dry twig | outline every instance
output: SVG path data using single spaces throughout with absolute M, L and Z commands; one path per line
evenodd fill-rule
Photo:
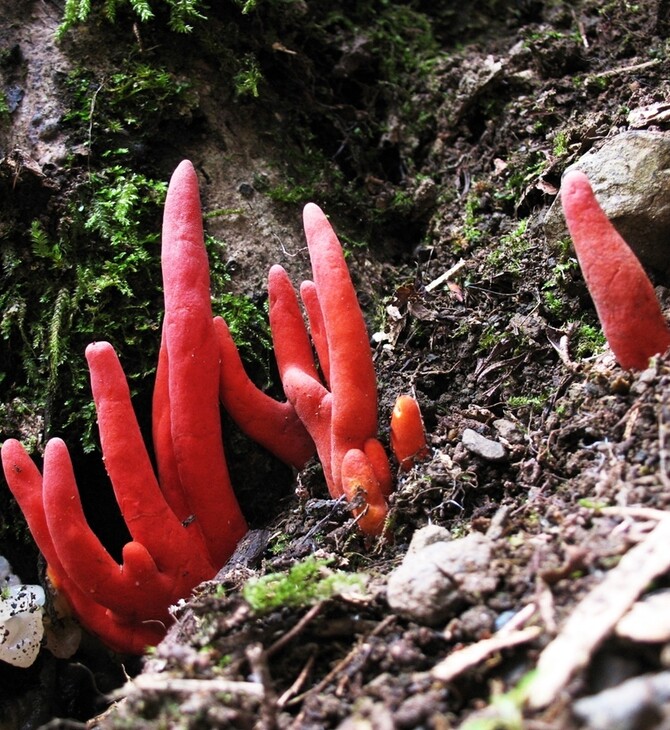
M 666 514 L 645 539 L 627 552 L 616 566 L 606 576 L 578 605 L 567 620 L 557 637 L 543 650 L 538 663 L 537 675 L 530 688 L 529 697 L 530 706 L 536 709 L 545 707 L 553 701 L 578 670 L 585 666 L 596 649 L 611 632 L 616 624 L 653 580 L 670 569 L 670 553 L 667 548 L 670 543 L 670 515 Z

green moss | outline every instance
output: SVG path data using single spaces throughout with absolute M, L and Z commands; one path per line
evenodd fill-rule
M 542 292 L 543 301 L 545 309 L 554 317 L 560 319 L 565 315 L 566 300 L 555 292 L 550 290 Z
M 262 613 L 281 607 L 302 607 L 331 597 L 344 591 L 361 588 L 365 582 L 362 576 L 328 569 L 328 561 L 311 556 L 294 565 L 287 574 L 275 573 L 248 581 L 243 588 L 243 596 L 255 612 Z
M 462 235 L 468 247 L 472 246 L 479 242 L 483 235 L 483 231 L 478 227 L 480 223 L 479 208 L 479 200 L 477 195 L 471 192 L 466 199 L 464 207 L 464 217 L 463 222 Z
M 0 89 L 0 124 L 6 123 L 9 119 L 10 111 L 5 92 Z
M 560 131 L 555 134 L 553 142 L 553 148 L 552 152 L 555 157 L 562 157 L 568 154 L 568 134 L 564 131 Z
M 238 97 L 250 96 L 256 98 L 260 95 L 259 90 L 259 86 L 263 80 L 263 74 L 256 58 L 251 54 L 247 54 L 241 61 L 239 69 L 235 75 L 233 81 L 235 93 Z
M 494 346 L 507 338 L 509 334 L 504 330 L 501 331 L 499 324 L 492 324 L 484 329 L 478 339 L 477 351 L 482 352 L 488 352 L 493 349 Z
M 268 196 L 275 201 L 293 205 L 296 204 L 304 204 L 316 197 L 314 188 L 304 184 L 295 183 L 289 179 L 286 183 L 270 188 L 267 192 Z
M 490 697 L 488 706 L 482 711 L 464 722 L 461 726 L 461 730 L 522 730 L 525 726 L 523 709 L 527 701 L 534 681 L 537 675 L 537 670 L 532 670 L 523 675 L 516 685 L 505 692 L 499 689 Z
M 169 121 L 187 121 L 198 102 L 189 82 L 179 78 L 164 68 L 128 60 L 121 64 L 120 69 L 107 75 L 80 68 L 69 73 L 65 81 L 65 90 L 68 95 L 70 108 L 62 119 L 71 131 L 73 141 L 83 143 L 109 161 L 127 160 L 136 153 L 139 145 L 156 134 Z M 132 139 L 132 147 L 127 146 Z
M 84 230 L 97 234 L 108 244 L 114 257 L 107 263 L 108 273 L 97 283 L 97 289 L 112 285 L 124 293 L 132 294 L 127 285 L 128 280 L 154 256 L 159 236 L 158 229 L 150 232 L 145 230 L 147 210 L 162 209 L 168 185 L 163 181 L 157 181 L 118 164 L 91 175 L 90 180 L 90 199 L 85 209 L 85 217 L 82 221 Z M 79 205 L 76 212 L 81 213 L 83 206 Z
M 504 188 L 497 196 L 516 206 L 530 185 L 540 177 L 547 167 L 548 163 L 547 156 L 541 150 L 533 149 L 528 152 L 512 155 L 508 163 Z
M 503 270 L 515 274 L 519 274 L 522 269 L 522 260 L 531 245 L 526 236 L 526 231 L 529 219 L 524 219 L 519 222 L 514 230 L 507 234 L 501 236 L 499 244 L 487 257 L 487 263 L 498 270 Z
M 507 405 L 511 408 L 515 409 L 522 408 L 527 408 L 533 411 L 537 412 L 541 411 L 548 399 L 547 394 L 541 394 L 537 395 L 522 395 L 510 396 L 507 400 Z
M 212 210 L 203 214 L 203 219 L 208 220 L 218 218 L 224 218 L 229 216 L 242 215 L 246 212 L 243 208 L 221 208 L 219 209 Z
M 543 285 L 542 292 L 543 303 L 546 311 L 557 320 L 563 321 L 569 317 L 573 306 L 571 298 L 566 290 L 573 279 L 573 274 L 578 270 L 578 264 L 573 252 L 570 240 L 563 239 L 554 246 L 555 250 L 556 261 L 549 277 Z
M 241 356 L 244 361 L 253 365 L 255 370 L 260 369 L 264 382 L 262 385 L 266 387 L 270 384 L 270 376 L 272 352 L 272 341 L 266 312 L 255 304 L 249 297 L 223 292 L 213 302 L 215 313 L 219 314 L 226 320 Z
M 572 343 L 575 355 L 579 360 L 600 353 L 606 344 L 606 339 L 600 327 L 585 323 L 579 325 Z
M 583 498 L 578 500 L 578 505 L 583 508 L 599 512 L 603 509 L 609 506 L 607 502 L 598 501 L 590 498 Z
M 270 552 L 274 555 L 280 555 L 285 552 L 288 547 L 290 543 L 290 536 L 284 533 L 280 533 L 274 537 L 269 547 Z
M 98 9 L 107 20 L 111 22 L 115 21 L 119 10 L 129 10 L 134 17 L 141 22 L 146 22 L 153 19 L 158 10 L 167 10 L 168 27 L 175 32 L 186 33 L 192 30 L 191 23 L 198 19 L 204 19 L 204 3 L 198 0 L 105 0 L 92 6 L 92 0 L 65 0 L 62 20 L 57 31 L 57 37 L 61 38 L 66 32 L 78 24 L 86 22 L 94 9 Z

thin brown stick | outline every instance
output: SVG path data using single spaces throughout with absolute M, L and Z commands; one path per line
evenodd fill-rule
M 429 292 L 435 289 L 445 283 L 457 273 L 467 264 L 462 258 L 449 269 L 441 274 L 441 275 L 429 283 L 424 287 L 425 291 Z
M 396 620 L 396 615 L 389 615 L 376 626 L 371 632 L 361 639 L 353 649 L 316 685 L 294 699 L 291 704 L 302 701 L 308 695 L 320 693 L 356 658 L 365 645 L 368 640 L 381 633 Z
M 118 692 L 114 694 L 115 699 L 119 699 L 130 694 L 135 690 L 148 691 L 163 693 L 188 694 L 203 693 L 210 694 L 225 693 L 235 695 L 243 695 L 247 697 L 262 700 L 264 693 L 264 689 L 260 684 L 253 682 L 242 682 L 227 680 L 221 678 L 207 679 L 191 679 L 170 677 L 162 674 L 140 674 L 121 688 Z
M 277 700 L 272 679 L 267 662 L 267 657 L 261 644 L 251 644 L 246 651 L 247 658 L 253 674 L 259 681 L 263 688 L 263 692 L 261 696 L 260 727 L 263 730 L 274 730 L 277 726 Z
M 297 678 L 294 681 L 290 687 L 286 689 L 278 699 L 277 704 L 279 708 L 283 708 L 291 698 L 297 694 L 304 684 L 312 670 L 315 662 L 315 654 L 312 654 L 308 659 Z
M 308 624 L 316 618 L 321 611 L 324 604 L 322 601 L 309 608 L 311 609 L 297 622 L 295 626 L 288 631 L 266 650 L 265 654 L 268 658 L 272 656 L 301 633 L 302 633 Z
M 611 69 L 591 75 L 589 78 L 594 79 L 608 78 L 622 74 L 634 73 L 654 67 L 661 63 L 661 59 L 655 59 L 618 68 Z

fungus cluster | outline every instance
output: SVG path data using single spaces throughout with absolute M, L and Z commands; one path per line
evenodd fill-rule
M 315 365 L 310 342 L 295 292 L 284 269 L 276 264 L 269 272 L 270 322 L 275 352 L 284 391 L 314 441 L 330 494 L 335 498 L 345 495 L 349 502 L 362 495 L 364 507 L 356 510 L 360 528 L 368 534 L 380 534 L 387 513 L 386 500 L 390 493 L 392 480 L 388 457 L 377 438 L 377 407 L 376 382 L 367 331 L 338 239 L 322 211 L 313 203 L 304 208 L 303 220 L 314 280 L 301 283 L 301 294 L 308 318 L 314 346 L 323 376 L 322 383 Z
M 42 474 L 17 440 L 6 440 L 0 453 L 7 482 L 23 512 L 37 544 L 46 559 L 52 583 L 66 597 L 79 621 L 114 650 L 137 653 L 161 640 L 170 621 L 169 606 L 190 593 L 198 583 L 211 578 L 232 553 L 247 527 L 230 482 L 224 452 L 218 403 L 219 353 L 211 307 L 208 264 L 204 243 L 196 173 L 186 161 L 175 170 L 166 199 L 161 252 L 164 285 L 165 313 L 152 410 L 154 448 L 158 475 L 155 474 L 133 410 L 128 384 L 113 347 L 105 341 L 88 345 L 86 352 L 104 462 L 121 512 L 132 538 L 123 548 L 121 565 L 114 560 L 87 524 L 66 444 L 56 437 L 46 444 Z
M 161 255 L 165 308 L 152 405 L 152 434 L 156 465 L 154 470 L 133 409 L 127 381 L 111 343 L 93 342 L 86 352 L 104 462 L 131 539 L 122 549 L 122 563 L 115 562 L 86 522 L 66 444 L 53 437 L 46 445 L 42 473 L 18 441 L 9 438 L 1 448 L 4 475 L 46 560 L 52 584 L 66 597 L 79 621 L 114 650 L 138 654 L 161 639 L 170 620 L 169 607 L 204 580 L 211 579 L 230 556 L 248 528 L 230 483 L 221 431 L 220 403 L 242 430 L 290 466 L 301 469 L 316 451 L 321 460 L 330 495 L 350 499 L 361 531 L 374 536 L 383 532 L 393 480 L 387 454 L 378 439 L 376 382 L 368 336 L 339 241 L 322 211 L 314 204 L 305 206 L 304 223 L 314 279 L 300 286 L 310 332 L 305 325 L 295 292 L 284 269 L 274 265 L 269 274 L 270 320 L 274 347 L 287 402 L 277 402 L 258 389 L 248 378 L 225 321 L 212 313 L 209 274 L 196 172 L 186 160 L 173 173 L 165 204 Z M 413 416 L 424 446 L 412 446 L 416 458 L 426 453 L 421 419 Z M 408 457 L 406 447 L 399 459 L 405 469 Z

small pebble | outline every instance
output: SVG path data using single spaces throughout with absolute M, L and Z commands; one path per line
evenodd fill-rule
M 255 191 L 252 185 L 245 182 L 241 182 L 238 186 L 237 190 L 243 197 L 248 198 L 252 197 Z
M 659 709 L 670 700 L 670 672 L 663 672 L 653 675 L 642 675 L 626 681 L 615 687 L 603 691 L 598 694 L 581 698 L 573 703 L 573 712 L 577 719 L 591 730 L 636 730 L 649 727 L 660 727 L 657 722 Z
M 515 423 L 506 419 L 497 419 L 493 422 L 493 426 L 501 438 L 511 443 L 521 443 L 524 439 L 523 435 Z
M 465 429 L 462 435 L 462 443 L 469 452 L 486 460 L 496 462 L 503 461 L 507 455 L 505 447 L 500 443 L 487 438 L 478 433 L 472 429 Z
M 616 635 L 638 642 L 663 643 L 670 641 L 670 590 L 662 590 L 649 595 L 634 604 L 628 613 L 621 618 L 616 627 Z

